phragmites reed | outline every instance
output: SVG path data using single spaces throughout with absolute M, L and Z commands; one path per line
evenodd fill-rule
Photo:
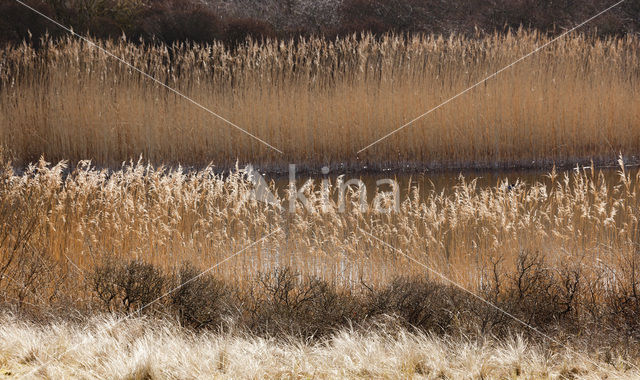
M 522 31 L 476 38 L 429 36 L 353 36 L 333 41 L 312 38 L 295 41 L 249 41 L 232 53 L 219 43 L 159 45 L 135 44 L 123 40 L 98 42 L 106 49 L 285 152 L 281 155 L 97 50 L 72 38 L 48 41 L 38 50 L 28 44 L 4 48 L 0 53 L 0 144 L 14 151 L 16 163 L 34 162 L 43 154 L 49 161 L 91 159 L 94 163 L 114 167 L 141 155 L 152 163 L 204 166 L 213 161 L 218 167 L 232 168 L 236 161 L 249 162 L 267 168 L 283 168 L 289 163 L 317 167 L 327 164 L 376 167 L 411 165 L 438 167 L 447 166 L 537 165 L 550 162 L 563 163 L 614 158 L 620 153 L 631 158 L 640 148 L 640 45 L 636 36 L 602 39 L 575 34 L 558 41 L 393 136 L 356 156 L 358 150 L 549 41 L 548 37 L 535 32 Z
M 0 195 L 2 232 L 0 250 L 4 258 L 34 252 L 72 272 L 91 269 L 108 257 L 143 260 L 161 268 L 174 268 L 186 261 L 208 268 L 271 233 L 272 235 L 215 269 L 216 276 L 239 286 L 257 273 L 287 267 L 347 287 L 364 280 L 372 284 L 382 284 L 399 275 L 427 275 L 426 269 L 361 231 L 366 231 L 431 268 L 472 289 L 482 289 L 496 262 L 510 269 L 524 251 L 548 257 L 549 265 L 571 263 L 584 267 L 584 274 L 612 268 L 635 257 L 640 236 L 638 217 L 640 213 L 640 173 L 621 171 L 619 179 L 606 179 L 603 173 L 585 170 L 559 175 L 553 171 L 545 181 L 507 186 L 504 182 L 483 189 L 462 178 L 455 187 L 439 192 L 413 187 L 404 195 L 397 212 L 383 212 L 373 207 L 362 208 L 359 191 L 352 187 L 347 190 L 344 213 L 335 204 L 342 183 L 331 183 L 331 204 L 327 205 L 319 183 L 306 190 L 307 206 L 299 204 L 293 213 L 256 200 L 244 170 L 236 170 L 225 176 L 216 174 L 211 167 L 196 171 L 154 167 L 132 162 L 115 171 L 97 170 L 86 161 L 67 173 L 65 162 L 51 166 L 41 161 L 18 174 L 8 166 L 3 169 Z M 289 200 L 276 195 L 285 207 Z M 7 263 L 8 271 L 16 263 Z

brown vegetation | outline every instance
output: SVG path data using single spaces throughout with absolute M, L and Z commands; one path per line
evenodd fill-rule
M 158 41 L 169 43 L 176 41 L 189 41 L 211 42 L 215 40 L 228 41 L 232 46 L 238 34 L 249 34 L 255 37 L 266 36 L 284 38 L 315 35 L 331 39 L 353 33 L 370 32 L 381 34 L 390 32 L 403 33 L 474 34 L 478 32 L 489 33 L 522 27 L 535 29 L 543 33 L 557 33 L 581 22 L 612 5 L 614 1 L 592 0 L 579 2 L 567 1 L 494 0 L 490 1 L 472 0 L 447 2 L 432 0 L 265 0 L 261 1 L 243 0 L 210 0 L 205 2 L 190 0 L 84 0 L 27 0 L 27 4 L 80 33 L 102 38 L 118 38 L 124 33 L 133 40 Z M 1 0 L 0 13 L 7 16 L 0 19 L 0 43 L 21 41 L 31 35 L 36 41 L 46 33 L 52 36 L 62 36 L 65 32 L 13 0 Z M 587 25 L 585 29 L 603 36 L 640 32 L 640 6 L 635 1 L 627 1 Z
M 637 161 L 640 148 L 640 53 L 635 21 L 626 19 L 640 11 L 630 2 L 597 21 L 598 32 L 568 36 L 360 155 L 361 148 L 547 42 L 559 24 L 570 24 L 601 9 L 598 0 L 576 11 L 570 2 L 480 1 L 468 12 L 455 2 L 351 0 L 340 2 L 338 18 L 317 11 L 329 3 L 281 2 L 286 18 L 256 17 L 256 9 L 180 1 L 43 1 L 35 7 L 94 36 L 112 38 L 97 42 L 106 49 L 284 151 L 282 156 L 81 41 L 44 35 L 49 28 L 33 20 L 34 35 L 21 44 L 5 44 L 0 51 L 0 304 L 1 324 L 0 370 L 0 376 L 37 370 L 42 376 L 60 377 L 86 370 L 139 378 L 240 375 L 226 346 L 228 342 L 253 350 L 256 344 L 297 359 L 294 370 L 278 363 L 245 374 L 310 376 L 312 363 L 348 347 L 347 358 L 386 352 L 382 360 L 370 357 L 362 362 L 388 362 L 386 369 L 352 362 L 312 371 L 320 377 L 451 376 L 467 371 L 484 378 L 522 375 L 567 377 L 610 372 L 628 376 L 640 356 L 640 173 L 627 172 L 622 157 Z M 534 166 L 608 160 L 620 154 L 620 173 L 614 181 L 592 167 L 558 175 L 555 170 L 536 183 L 498 183 L 485 189 L 462 177 L 457 185 L 440 191 L 409 185 L 395 213 L 362 206 L 358 188 L 346 188 L 346 210 L 336 206 L 345 179 L 342 175 L 323 188 L 313 185 L 304 192 L 309 204 L 290 212 L 257 201 L 246 170 L 237 169 L 240 161 L 279 171 L 293 161 L 302 169 L 335 166 L 350 168 L 501 166 Z M 24 16 L 17 4 L 1 2 L 0 40 L 17 41 L 25 37 Z M 485 357 L 479 365 L 464 359 L 438 362 L 430 350 L 466 355 L 512 355 L 502 361 Z M 128 353 L 100 358 L 105 367 L 93 366 L 100 350 L 75 350 L 77 342 L 91 341 Z M 187 349 L 191 360 L 217 355 L 215 369 L 173 359 Z M 525 356 L 526 341 L 562 360 Z M 148 352 L 157 352 L 176 375 L 153 364 Z M 375 190 L 376 201 L 387 207 L 396 200 Z M 287 206 L 286 191 L 270 184 L 277 199 Z M 589 356 L 557 348 L 566 342 Z M 82 334 L 69 322 L 89 323 Z M 146 321 L 154 322 L 147 331 L 135 327 Z M 536 29 L 510 32 L 520 24 Z M 52 366 L 37 368 L 51 357 Z M 42 325 L 24 324 L 29 317 Z M 43 337 L 57 343 L 42 345 Z
M 56 314 L 57 308 L 122 313 L 140 312 L 179 319 L 184 325 L 196 328 L 240 327 L 265 335 L 323 336 L 350 324 L 363 325 L 387 315 L 395 315 L 402 325 L 442 334 L 533 333 L 527 327 L 466 291 L 445 281 L 362 231 L 367 231 L 527 324 L 547 332 L 611 333 L 614 337 L 640 337 L 638 262 L 640 173 L 620 172 L 620 180 L 610 184 L 602 174 L 589 169 L 560 177 L 553 172 L 546 182 L 508 186 L 504 183 L 482 190 L 462 180 L 458 186 L 440 193 L 410 190 L 397 213 L 382 213 L 373 208 L 361 209 L 356 189 L 349 191 L 345 213 L 323 204 L 320 188 L 308 189 L 309 208 L 299 207 L 293 215 L 255 201 L 243 170 L 222 177 L 209 169 L 193 172 L 130 164 L 115 172 L 94 170 L 86 163 L 65 174 L 64 163 L 52 167 L 42 162 L 20 174 L 5 166 L 0 185 L 2 228 L 1 242 L 3 303 L 35 315 Z M 258 240 L 256 245 L 198 278 L 200 270 L 211 267 Z M 184 287 L 168 292 L 193 277 Z M 340 187 L 334 182 L 332 194 Z
M 105 48 L 166 84 L 173 87 L 284 152 L 280 154 L 90 46 L 71 39 L 45 41 L 40 50 L 28 45 L 5 48 L 0 56 L 0 143 L 14 153 L 18 165 L 36 161 L 43 154 L 48 160 L 92 160 L 95 164 L 118 167 L 122 162 L 142 156 L 151 162 L 203 166 L 213 161 L 219 168 L 232 168 L 236 162 L 249 162 L 270 170 L 283 169 L 291 162 L 303 168 L 342 164 L 353 168 L 500 166 L 534 166 L 582 161 L 614 159 L 620 153 L 634 161 L 640 148 L 640 46 L 636 37 L 598 39 L 576 34 L 559 41 L 359 155 L 357 151 L 550 40 L 534 31 L 479 38 L 427 36 L 402 37 L 389 35 L 377 41 L 371 35 L 334 40 L 311 39 L 283 42 L 248 42 L 232 52 L 219 43 L 208 45 L 140 45 L 121 41 L 103 43 Z

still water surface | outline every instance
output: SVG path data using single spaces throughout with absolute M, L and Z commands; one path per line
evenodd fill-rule
M 368 200 L 375 196 L 377 180 L 393 179 L 399 186 L 402 199 L 406 197 L 410 186 L 419 188 L 421 197 L 433 192 L 439 193 L 443 191 L 448 194 L 455 186 L 460 185 L 463 180 L 467 183 L 476 180 L 476 190 L 497 186 L 505 183 L 511 185 L 518 183 L 528 185 L 539 183 L 550 185 L 549 170 L 494 170 L 476 171 L 464 171 L 428 172 L 405 174 L 384 173 L 348 174 L 343 176 L 343 181 L 356 179 L 362 181 L 366 187 Z M 311 179 L 318 190 L 324 180 L 328 180 L 334 186 L 339 175 L 332 173 L 325 176 L 320 175 L 316 176 L 303 175 L 296 177 L 296 185 L 298 189 Z M 280 196 L 284 198 L 290 182 L 287 176 L 274 176 L 264 175 L 267 182 L 274 182 Z M 603 172 L 608 185 L 612 186 L 619 183 L 619 168 L 608 167 L 595 169 L 595 173 Z M 559 180 L 568 174 L 570 179 L 577 169 L 557 171 Z M 377 187 L 381 191 L 391 191 L 390 186 L 384 184 Z M 635 174 L 638 169 L 637 167 L 628 167 L 626 172 Z M 585 170 L 590 173 L 590 168 L 580 170 Z

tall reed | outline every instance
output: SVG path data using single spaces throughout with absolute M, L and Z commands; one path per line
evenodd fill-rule
M 538 165 L 551 162 L 566 163 L 580 160 L 614 158 L 620 153 L 631 159 L 640 149 L 640 47 L 637 36 L 601 39 L 575 34 L 558 41 L 359 155 L 360 149 L 549 41 L 548 37 L 536 32 L 523 31 L 475 38 L 430 36 L 388 36 L 378 39 L 365 35 L 327 41 L 313 38 L 296 41 L 251 41 L 232 52 L 219 43 L 160 45 L 135 44 L 121 40 L 98 42 L 106 49 L 285 152 L 283 156 L 88 45 L 70 38 L 47 42 L 38 51 L 28 44 L 4 48 L 0 54 L 0 143 L 15 154 L 17 163 L 35 162 L 43 154 L 49 161 L 91 159 L 95 164 L 117 167 L 124 161 L 142 156 L 150 162 L 232 168 L 237 161 L 254 163 L 268 169 L 284 168 L 289 163 L 313 167 L 340 163 L 351 167 L 452 166 Z
M 170 270 L 187 261 L 203 268 L 211 267 L 266 236 L 272 234 L 216 268 L 213 273 L 221 279 L 241 286 L 258 274 L 287 266 L 305 274 L 316 276 L 342 287 L 350 287 L 365 281 L 373 286 L 382 285 L 398 275 L 428 276 L 439 281 L 432 269 L 473 290 L 480 290 L 489 283 L 496 264 L 509 271 L 516 266 L 523 252 L 544 256 L 548 265 L 579 270 L 587 275 L 600 276 L 603 293 L 607 291 L 607 281 L 613 274 L 618 279 L 634 275 L 626 270 L 636 259 L 640 237 L 638 218 L 640 211 L 640 173 L 621 172 L 619 180 L 607 181 L 602 173 L 589 170 L 560 175 L 553 173 L 545 181 L 509 186 L 504 182 L 485 189 L 463 179 L 453 188 L 439 192 L 412 187 L 397 212 L 385 213 L 372 208 L 362 209 L 358 192 L 354 187 L 347 191 L 345 211 L 325 203 L 319 185 L 307 189 L 308 209 L 299 204 L 293 213 L 256 201 L 245 173 L 241 169 L 226 176 L 216 174 L 212 168 L 187 172 L 181 169 L 156 168 L 138 163 L 127 164 L 117 171 L 98 170 L 86 162 L 65 174 L 65 162 L 52 166 L 42 161 L 18 174 L 8 165 L 3 169 L 0 193 L 0 249 L 7 274 L 26 266 L 10 257 L 37 257 L 41 265 L 58 265 L 69 277 L 60 281 L 78 287 L 69 278 L 83 279 L 83 273 L 91 270 L 108 258 L 139 259 Z M 20 281 L 3 281 L 2 286 L 16 290 L 25 288 Z M 335 200 L 341 184 L 334 182 L 330 190 Z M 378 201 L 393 202 L 380 192 Z

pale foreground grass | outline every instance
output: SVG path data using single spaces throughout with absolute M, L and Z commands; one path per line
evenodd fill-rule
M 364 378 L 487 379 L 521 378 L 526 379 L 585 378 L 590 379 L 613 378 L 638 378 L 640 372 L 615 354 L 590 351 L 529 342 L 517 336 L 499 341 L 488 339 L 476 340 L 433 336 L 401 330 L 391 333 L 375 329 L 366 332 L 342 331 L 322 342 L 308 343 L 297 340 L 278 340 L 244 335 L 188 332 L 168 322 L 143 319 L 128 320 L 113 329 L 114 317 L 96 317 L 85 324 L 55 323 L 44 325 L 27 323 L 8 315 L 3 315 L 0 320 L 0 376 L 11 378 L 27 374 L 37 378 L 132 379 L 260 378 Z
M 630 158 L 640 150 L 640 47 L 637 36 L 603 40 L 575 34 L 557 42 L 392 137 L 358 155 L 358 150 L 551 40 L 547 36 L 523 31 L 514 34 L 491 35 L 480 38 L 425 36 L 350 37 L 333 41 L 317 40 L 252 42 L 232 53 L 219 43 L 204 45 L 149 46 L 120 41 L 100 42 L 105 48 L 283 151 L 283 156 L 88 45 L 74 40 L 47 41 L 39 51 L 27 44 L 0 50 L 0 144 L 12 149 L 21 164 L 37 160 L 41 154 L 53 161 L 91 159 L 95 164 L 115 166 L 141 154 L 153 163 L 233 166 L 237 159 L 273 169 L 285 168 L 288 163 L 314 167 L 330 164 L 357 167 L 452 166 L 537 165 L 541 163 L 614 158 L 621 152 Z

